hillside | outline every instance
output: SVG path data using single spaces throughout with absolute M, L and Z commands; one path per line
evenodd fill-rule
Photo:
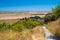
M 55 20 L 57 21 L 53 21 L 47 24 L 46 27 L 55 35 L 59 38 L 60 38 L 60 27 L 59 20 Z
M 11 30 L 9 31 L 0 32 L 0 40 L 45 40 L 43 31 L 42 27 L 39 26 L 35 27 L 32 31 L 32 32 L 29 30 L 25 30 L 21 32 L 15 32 Z
M 0 23 L 0 40 L 45 40 L 43 28 L 40 26 L 43 25 L 44 21 L 38 16 L 34 16 L 36 17 L 23 18 L 19 20 L 15 19 L 17 20 L 11 20 L 13 19 L 9 20 L 1 20 Z M 14 21 L 14 22 L 13 23 L 13 21 Z M 3 37 L 3 38 L 2 39 L 2 37 Z
M 41 26 L 37 26 L 37 27 L 33 29 L 33 33 L 29 36 L 27 40 L 41 40 L 45 40 L 43 28 Z M 31 39 L 29 39 L 29 38 L 30 38 Z

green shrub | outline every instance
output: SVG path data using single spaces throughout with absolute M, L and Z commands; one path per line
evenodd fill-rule
M 43 25 L 44 24 L 44 20 L 41 20 L 40 23 L 40 25 Z
M 12 25 L 12 29 L 16 31 L 21 31 L 25 29 L 23 24 L 17 24 L 13 26 Z
M 44 17 L 44 22 L 47 23 L 53 21 L 57 20 L 56 19 L 56 18 L 53 13 L 49 13 L 45 15 L 47 16 Z
M 38 23 L 34 21 L 30 20 L 28 20 L 27 23 L 26 27 L 30 29 L 36 26 Z
M 59 19 L 60 13 L 60 5 L 56 6 L 55 9 L 54 7 L 52 11 L 57 19 L 58 17 Z
M 0 24 L 0 31 L 4 31 L 10 29 L 11 29 L 11 25 L 10 24 L 6 24 L 5 22 L 1 23 Z

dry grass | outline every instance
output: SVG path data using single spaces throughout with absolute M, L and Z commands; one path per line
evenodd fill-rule
M 56 29 L 60 28 L 59 21 L 60 20 L 56 20 L 56 21 L 51 22 L 46 25 L 47 28 L 54 34 L 56 34 L 56 31 L 59 31 Z
M 0 20 L 0 24 L 2 22 L 4 22 L 8 24 L 12 24 L 18 21 L 20 19 L 7 19 L 5 20 Z
M 26 37 L 31 33 L 27 30 L 26 30 L 22 32 L 16 32 L 11 30 L 9 31 L 0 32 L 0 40 L 26 40 Z M 27 34 L 28 34 L 28 35 L 27 36 Z
M 58 20 L 51 22 L 47 24 L 47 28 L 55 35 L 57 36 L 58 40 L 60 40 L 60 27 L 59 20 Z
M 32 30 L 29 30 L 27 29 L 21 32 L 11 31 L 13 30 L 5 31 L 0 31 L 0 40 L 45 40 L 44 37 L 43 33 L 42 29 L 43 31 L 42 27 L 37 27 Z
M 43 32 L 43 28 L 41 26 L 37 26 L 37 27 L 33 29 L 33 33 L 31 35 L 32 40 L 45 40 L 44 33 Z

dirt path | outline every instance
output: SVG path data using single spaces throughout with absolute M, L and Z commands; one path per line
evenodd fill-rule
M 43 27 L 45 34 L 46 40 L 57 40 L 56 36 L 51 33 L 44 25 Z

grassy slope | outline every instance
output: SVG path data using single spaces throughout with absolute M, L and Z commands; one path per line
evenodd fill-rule
M 27 29 L 21 32 L 12 31 L 12 30 L 1 32 L 0 30 L 0 40 L 45 40 L 44 37 L 43 31 L 42 27 L 38 26 L 40 27 L 36 27 L 32 29 L 34 30 L 29 30 Z
M 57 21 L 53 21 L 47 24 L 46 26 L 53 34 L 57 34 L 55 33 L 58 32 L 58 28 L 60 28 L 59 21 L 59 20 L 55 20 Z
M 44 38 L 43 29 L 40 27 L 35 27 L 37 28 L 33 28 L 33 30 L 27 30 L 27 29 L 21 32 L 12 31 L 12 30 L 1 32 L 0 33 L 0 40 L 35 40 L 35 39 L 39 40 L 37 39 L 42 40 L 46 40 Z M 0 20 L 0 22 L 13 23 L 17 21 L 18 21 L 18 19 L 16 20 Z
M 0 40 L 26 40 L 29 35 L 31 35 L 31 34 L 30 30 L 25 30 L 21 32 L 18 32 L 10 30 L 8 31 L 1 32 L 0 30 Z

